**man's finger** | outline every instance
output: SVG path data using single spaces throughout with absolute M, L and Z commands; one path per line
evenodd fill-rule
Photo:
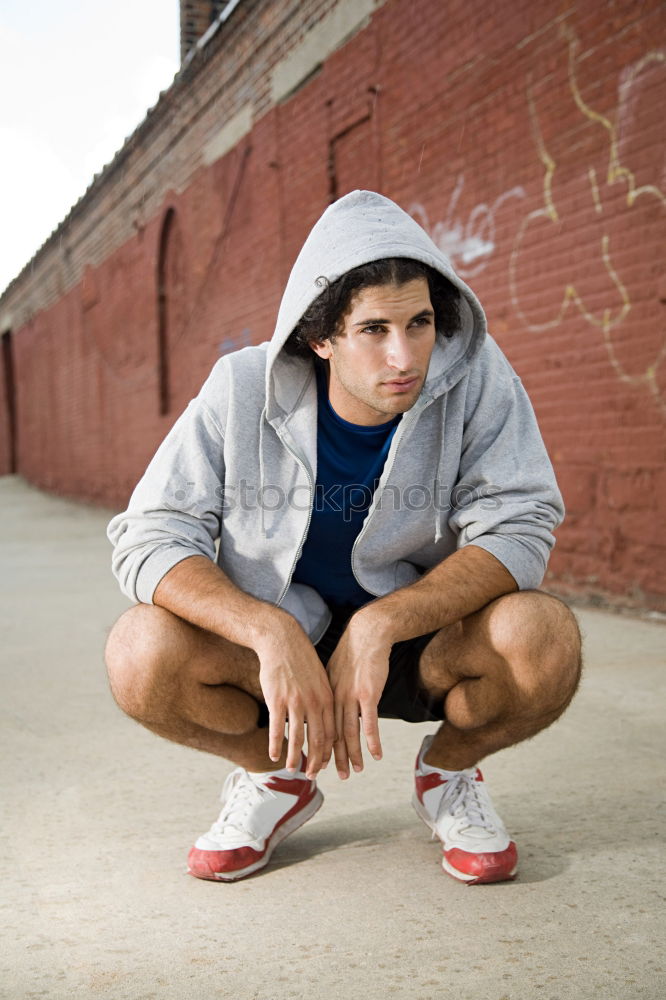
M 373 704 L 367 704 L 361 707 L 363 728 L 369 753 L 376 761 L 382 759 L 382 750 L 379 731 L 379 723 L 377 707 Z
M 363 768 L 363 762 L 360 739 L 359 712 L 359 707 L 357 701 L 345 706 L 343 734 L 350 760 L 355 771 L 361 771 Z
M 344 780 L 349 777 L 349 762 L 347 750 L 343 735 L 343 711 L 342 706 L 336 704 L 335 714 L 337 738 L 334 743 L 334 753 L 337 771 L 340 778 Z
M 288 769 L 296 771 L 300 769 L 301 759 L 301 753 L 305 739 L 304 722 L 302 716 L 290 714 L 289 717 L 288 740 L 288 746 L 286 766 Z
M 277 762 L 282 755 L 286 720 L 284 709 L 269 710 L 269 748 L 268 752 L 271 760 Z
M 322 718 L 324 731 L 325 743 L 322 758 L 322 767 L 326 767 L 330 760 L 333 750 L 333 746 L 337 738 L 335 719 L 332 703 L 324 708 Z
M 328 743 L 333 744 L 337 738 L 337 728 L 333 703 L 331 700 L 331 703 L 326 705 L 323 710 L 323 721 L 325 736 Z
M 322 718 L 320 714 L 313 713 L 312 716 L 308 715 L 307 722 L 307 756 L 308 764 L 306 773 L 308 778 L 314 778 L 321 768 L 323 754 L 325 749 L 325 738 Z
M 349 778 L 349 762 L 347 748 L 344 740 L 337 740 L 333 747 L 337 772 L 339 777 L 344 780 Z

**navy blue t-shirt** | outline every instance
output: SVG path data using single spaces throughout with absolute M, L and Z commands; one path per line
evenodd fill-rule
M 311 521 L 307 537 L 293 576 L 294 581 L 310 585 L 330 604 L 358 607 L 375 597 L 363 589 L 354 577 L 351 566 L 351 553 L 354 542 L 360 531 L 387 456 L 395 429 L 400 420 L 400 415 L 379 426 L 354 425 L 336 414 L 329 401 L 325 374 L 318 368 L 317 479 Z

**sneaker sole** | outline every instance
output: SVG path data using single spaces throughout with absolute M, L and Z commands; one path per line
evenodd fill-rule
M 480 876 L 463 872 L 451 866 L 443 854 L 441 863 L 443 870 L 457 880 L 469 885 L 476 884 L 489 884 L 504 881 L 512 881 L 515 877 L 517 873 L 517 864 L 508 874 Z M 417 814 L 437 838 L 439 841 L 434 822 L 433 824 L 418 797 L 414 792 L 412 799 L 412 806 Z
M 248 876 L 261 869 L 267 865 L 275 848 L 288 836 L 297 830 L 316 814 L 323 803 L 324 797 L 321 791 L 317 789 L 315 794 L 305 807 L 276 829 L 267 842 L 265 851 L 261 858 L 251 865 L 233 872 L 212 873 L 205 875 L 197 873 L 188 868 L 188 873 L 194 877 L 205 880 L 231 882 L 239 880 Z

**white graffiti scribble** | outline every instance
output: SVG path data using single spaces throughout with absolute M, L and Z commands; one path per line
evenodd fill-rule
M 464 175 L 459 175 L 449 201 L 445 218 L 431 227 L 426 210 L 421 203 L 412 203 L 409 213 L 424 227 L 438 247 L 448 256 L 462 278 L 471 278 L 485 269 L 496 247 L 496 229 L 495 216 L 500 207 L 509 199 L 526 197 L 522 186 L 516 186 L 504 192 L 490 204 L 484 202 L 473 206 L 466 221 L 456 214 L 465 183 Z

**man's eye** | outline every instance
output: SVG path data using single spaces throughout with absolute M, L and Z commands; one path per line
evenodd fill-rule
M 363 332 L 367 332 L 373 334 L 383 333 L 385 329 L 383 325 L 379 324 L 373 324 L 367 326 L 363 328 Z

